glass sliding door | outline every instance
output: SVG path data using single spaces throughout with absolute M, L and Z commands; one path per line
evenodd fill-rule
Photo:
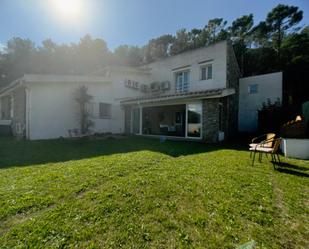
M 187 137 L 197 138 L 201 138 L 202 134 L 202 104 L 200 103 L 189 103 L 191 104 L 187 104 Z
M 148 107 L 144 107 L 142 115 L 142 133 L 146 135 L 160 135 L 180 137 L 185 137 L 186 131 L 185 129 L 186 125 L 186 104 L 179 104 L 177 105 L 156 106 Z
M 132 133 L 137 134 L 141 133 L 140 132 L 140 108 L 133 108 L 132 111 Z
M 188 71 L 184 71 L 182 72 L 178 72 L 175 74 L 176 86 L 175 85 L 176 91 L 177 93 L 188 92 L 189 88 L 189 80 L 190 72 Z

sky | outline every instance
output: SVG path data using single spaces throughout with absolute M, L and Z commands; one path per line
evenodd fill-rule
M 149 40 L 164 34 L 175 34 L 177 30 L 182 29 L 202 28 L 211 18 L 222 17 L 230 23 L 237 18 L 243 15 L 253 13 L 255 24 L 264 19 L 269 11 L 280 3 L 297 6 L 305 12 L 301 25 L 309 25 L 309 0 L 287 0 L 283 1 L 271 0 L 0 0 L 0 44 L 4 44 L 13 37 L 29 38 L 39 46 L 43 40 L 49 38 L 59 44 L 72 42 L 77 43 L 82 36 L 89 34 L 95 38 L 101 38 L 105 40 L 111 50 L 122 44 L 142 46 L 146 44 Z

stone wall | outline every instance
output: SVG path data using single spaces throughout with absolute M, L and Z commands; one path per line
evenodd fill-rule
M 216 142 L 218 141 L 219 121 L 219 102 L 220 102 L 218 98 L 214 99 L 207 99 L 203 100 L 202 107 L 202 128 L 203 140 L 206 142 Z
M 226 132 L 225 130 L 226 136 L 226 138 L 229 138 L 234 137 L 238 130 L 238 118 L 239 96 L 239 84 L 240 72 L 238 64 L 232 45 L 229 43 L 227 47 L 227 87 L 230 88 L 234 88 L 235 90 L 235 94 L 230 96 L 226 97 L 227 121 L 228 126 Z
M 237 121 L 237 116 L 235 117 L 236 110 L 235 109 L 235 99 L 237 99 L 235 95 L 231 95 L 226 97 L 213 99 L 207 99 L 203 100 L 202 122 L 203 140 L 206 142 L 218 142 L 218 132 L 223 131 L 225 135 L 225 140 L 233 137 L 236 133 L 237 124 L 234 123 Z M 221 113 L 219 112 L 221 108 Z

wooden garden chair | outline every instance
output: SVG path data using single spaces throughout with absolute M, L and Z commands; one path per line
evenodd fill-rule
M 281 142 L 283 140 L 280 138 L 276 138 L 278 139 L 265 140 L 260 143 L 257 144 L 253 147 L 251 147 L 249 148 L 250 152 L 254 152 L 253 153 L 252 167 L 254 165 L 255 157 L 256 153 L 259 153 L 259 160 L 261 163 L 262 158 L 262 155 L 265 154 L 267 155 L 270 154 L 273 161 L 277 163 L 280 163 L 279 151 Z M 268 146 L 270 142 L 272 143 L 272 147 L 268 147 Z

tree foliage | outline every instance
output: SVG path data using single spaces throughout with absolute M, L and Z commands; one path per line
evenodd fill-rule
M 171 52 L 170 50 L 171 55 L 175 55 L 179 53 L 183 52 L 189 49 L 189 35 L 185 28 L 180 30 L 176 32 L 175 40 L 171 46 Z
M 172 45 L 175 41 L 176 39 L 171 35 L 163 35 L 159 37 L 154 39 L 151 39 L 148 43 L 144 48 L 145 62 L 150 62 L 154 61 L 158 59 L 164 58 L 170 55 L 170 49 Z
M 85 86 L 80 86 L 76 91 L 75 100 L 77 104 L 78 108 L 77 116 L 79 125 L 80 125 L 80 132 L 82 135 L 87 134 L 89 133 L 90 129 L 94 124 L 90 117 L 90 113 L 87 107 L 92 99 L 93 99 L 93 96 L 89 95 L 88 92 L 88 88 Z
M 303 12 L 298 10 L 298 7 L 279 4 L 278 6 L 273 9 L 270 13 L 268 13 L 266 20 L 266 25 L 267 27 L 275 47 L 278 52 L 279 52 L 281 47 L 282 41 L 287 32 L 302 20 Z
M 234 49 L 242 74 L 243 74 L 245 70 L 244 66 L 245 62 L 245 57 L 247 50 L 251 47 L 252 39 L 252 34 L 254 22 L 253 19 L 253 14 L 249 14 L 251 15 L 245 15 L 239 18 L 232 22 L 232 25 L 228 28 L 230 35 L 232 41 L 233 41 L 234 45 Z

